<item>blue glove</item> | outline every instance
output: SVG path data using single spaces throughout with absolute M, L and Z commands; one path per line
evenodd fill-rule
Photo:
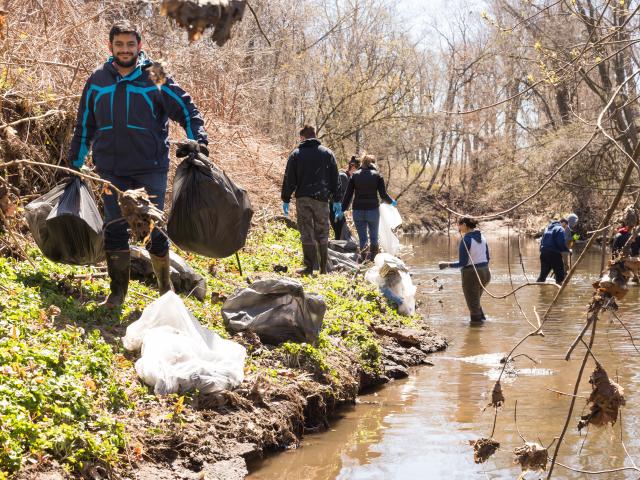
M 332 206 L 335 219 L 338 220 L 343 217 L 342 206 L 342 204 L 338 202 L 334 202 Z
M 397 202 L 398 201 L 394 200 L 391 202 L 391 206 L 396 207 L 397 207 Z
M 285 216 L 288 216 L 289 214 L 289 203 L 287 202 L 283 202 L 282 207 L 283 212 Z

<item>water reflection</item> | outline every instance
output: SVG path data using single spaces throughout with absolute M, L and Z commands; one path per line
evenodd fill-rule
M 373 395 L 366 395 L 355 409 L 345 412 L 330 432 L 309 436 L 300 449 L 269 458 L 248 478 L 257 479 L 462 479 L 514 479 L 521 473 L 513 464 L 513 449 L 521 444 L 514 423 L 514 402 L 518 401 L 517 421 L 520 431 L 527 439 L 548 445 L 561 432 L 570 399 L 552 391 L 571 392 L 584 349 L 577 348 L 573 362 L 564 362 L 565 351 L 582 327 L 592 292 L 591 284 L 600 266 L 600 251 L 590 252 L 544 329 L 545 338 L 531 338 L 519 351 L 530 356 L 536 363 L 524 357 L 517 358 L 515 371 L 504 380 L 503 389 L 507 402 L 499 416 L 495 435 L 503 448 L 485 465 L 475 465 L 468 441 L 491 433 L 493 410 L 484 409 L 502 358 L 531 328 L 524 320 L 512 297 L 502 300 L 484 298 L 483 303 L 489 320 L 481 327 L 470 327 L 461 288 L 459 271 L 438 271 L 436 261 L 449 258 L 448 237 L 431 237 L 421 239 L 406 239 L 414 248 L 406 260 L 412 266 L 419 289 L 420 311 L 452 341 L 449 349 L 432 357 L 436 366 L 418 369 L 412 379 L 392 385 Z M 640 356 L 629 340 L 629 333 L 607 313 L 600 322 L 595 352 L 613 377 L 625 386 L 627 406 L 623 411 L 623 434 L 629 453 L 640 463 L 640 421 L 635 414 L 640 397 Z M 560 457 L 562 462 L 581 469 L 598 470 L 631 465 L 620 445 L 620 425 L 579 433 L 575 427 L 586 402 L 579 398 Z M 538 242 L 521 241 L 526 277 L 518 259 L 518 241 L 491 238 L 493 280 L 488 289 L 497 294 L 510 291 L 509 265 L 515 285 L 538 276 Z M 542 315 L 557 291 L 551 284 L 543 287 L 528 287 L 518 292 L 518 299 L 528 317 L 535 320 L 534 308 Z M 618 312 L 640 348 L 639 287 L 632 287 Z M 582 475 L 557 467 L 553 478 L 564 479 L 586 478 Z M 619 479 L 638 478 L 633 472 L 621 472 L 596 478 Z M 580 393 L 587 396 L 590 388 L 587 381 L 590 363 Z

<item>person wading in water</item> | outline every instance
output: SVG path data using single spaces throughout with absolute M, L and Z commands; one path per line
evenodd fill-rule
M 462 288 L 470 314 L 471 323 L 480 323 L 486 320 L 480 301 L 485 287 L 490 281 L 491 277 L 489 266 L 489 248 L 485 238 L 477 227 L 477 222 L 471 218 L 465 217 L 459 220 L 458 225 L 459 233 L 463 236 L 459 245 L 459 261 L 454 263 L 448 262 L 439 262 L 439 268 L 460 268 L 462 277 Z

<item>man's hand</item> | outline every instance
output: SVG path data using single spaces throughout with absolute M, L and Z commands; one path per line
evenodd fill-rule
M 289 216 L 289 203 L 287 202 L 283 202 L 282 207 L 283 212 L 285 216 Z
M 451 263 L 449 262 L 440 261 L 438 264 L 440 270 L 442 270 L 451 266 Z
M 334 217 L 336 221 L 340 219 L 344 216 L 342 210 L 342 204 L 338 202 L 336 202 L 332 205 Z
M 209 157 L 209 150 L 207 146 L 203 144 L 198 144 L 200 153 L 202 153 L 204 156 Z
M 191 140 L 184 143 L 180 143 L 176 151 L 176 156 L 179 158 L 187 157 L 191 154 L 200 153 L 208 157 L 209 155 L 209 151 L 207 146 L 203 144 Z

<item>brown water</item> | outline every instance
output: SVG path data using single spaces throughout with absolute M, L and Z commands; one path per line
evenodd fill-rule
M 561 431 L 571 398 L 546 390 L 572 391 L 584 349 L 579 347 L 571 362 L 564 362 L 565 351 L 582 327 L 600 263 L 600 250 L 593 250 L 574 277 L 572 283 L 545 329 L 546 338 L 530 338 L 520 351 L 538 360 L 536 365 L 522 356 L 516 360 L 517 374 L 502 380 L 506 403 L 499 413 L 495 437 L 503 446 L 485 465 L 475 465 L 468 441 L 490 435 L 493 419 L 493 409 L 483 411 L 500 368 L 499 360 L 531 329 L 525 322 L 513 299 L 497 300 L 485 297 L 482 303 L 489 320 L 482 327 L 470 327 L 461 289 L 459 272 L 455 270 L 438 271 L 437 260 L 450 258 L 447 237 L 407 238 L 408 252 L 403 257 L 412 268 L 419 292 L 420 310 L 451 341 L 448 349 L 431 357 L 434 367 L 417 367 L 410 378 L 390 384 L 378 392 L 360 397 L 358 405 L 342 413 L 329 432 L 307 436 L 299 449 L 272 456 L 262 461 L 248 478 L 253 480 L 408 479 L 516 479 L 521 469 L 513 464 L 513 449 L 521 445 L 514 423 L 514 403 L 517 399 L 517 427 L 526 439 L 548 445 Z M 594 352 L 610 374 L 624 386 L 628 405 L 623 411 L 622 433 L 630 455 L 640 465 L 640 355 L 633 347 L 625 330 L 606 313 L 598 329 Z M 579 398 L 559 458 L 560 462 L 582 470 L 602 470 L 631 465 L 620 442 L 621 424 L 578 434 L 576 426 L 586 401 Z M 510 264 L 515 285 L 526 282 L 518 258 L 517 239 L 490 238 L 492 281 L 488 289 L 496 294 L 510 291 L 507 255 L 510 242 Z M 619 314 L 640 344 L 640 287 L 634 286 L 621 304 Z M 533 319 L 533 306 L 541 313 L 553 298 L 555 287 L 527 287 L 517 296 L 526 314 Z M 539 267 L 537 241 L 522 241 L 522 253 L 528 277 L 534 281 Z M 636 471 L 601 474 L 594 478 L 623 479 L 640 478 Z M 585 474 L 572 472 L 557 465 L 553 478 L 588 478 Z M 588 397 L 590 390 L 587 377 L 594 365 L 590 362 L 579 393 Z M 541 478 L 540 474 L 529 474 L 524 478 Z

